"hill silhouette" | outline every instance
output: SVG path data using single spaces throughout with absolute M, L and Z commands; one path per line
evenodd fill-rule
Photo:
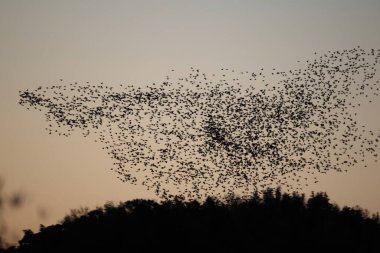
M 185 201 L 179 197 L 159 203 L 152 200 L 137 199 L 115 205 L 110 202 L 91 211 L 85 208 L 74 210 L 58 224 L 46 227 L 41 224 L 39 232 L 35 233 L 25 229 L 23 238 L 19 241 L 19 245 L 0 252 L 188 252 L 261 252 L 289 250 L 307 252 L 378 252 L 378 243 L 380 239 L 379 214 L 370 216 L 368 212 L 358 207 L 353 208 L 347 207 L 340 208 L 336 205 L 331 203 L 326 193 L 314 193 L 308 198 L 296 192 L 290 194 L 281 192 L 281 189 L 268 188 L 261 194 L 255 193 L 248 200 L 233 196 L 228 196 L 222 200 L 209 197 L 202 203 L 195 201 Z

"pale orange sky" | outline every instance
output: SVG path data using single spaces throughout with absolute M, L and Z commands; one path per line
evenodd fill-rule
M 107 200 L 124 201 L 133 198 L 154 198 L 154 194 L 141 187 L 124 184 L 109 170 L 113 163 L 99 145 L 78 135 L 65 138 L 49 135 L 45 130 L 45 119 L 41 113 L 28 111 L 18 105 L 18 90 L 56 84 L 61 77 L 68 83 L 88 81 L 95 84 L 103 82 L 108 85 L 117 85 L 121 82 L 140 85 L 161 81 L 174 67 L 178 73 L 187 74 L 192 65 L 206 72 L 212 72 L 222 67 L 232 67 L 238 70 L 254 71 L 261 67 L 287 69 L 292 68 L 298 60 L 304 60 L 313 57 L 313 53 L 352 48 L 360 45 L 363 49 L 380 48 L 379 24 L 380 2 L 343 0 L 327 1 L 300 0 L 296 1 L 204 1 L 50 1 L 26 1 L 0 0 L 0 175 L 5 181 L 6 192 L 21 191 L 25 193 L 27 201 L 23 209 L 5 213 L 11 236 L 21 236 L 22 229 L 29 228 L 37 229 L 40 223 L 48 225 L 56 222 L 72 209 L 82 206 L 93 207 L 104 204 Z M 367 169 L 361 165 L 344 174 L 333 173 L 319 178 L 320 182 L 307 188 L 304 192 L 325 191 L 340 205 L 359 205 L 373 212 L 380 211 L 380 173 L 379 164 L 368 164 Z M 364 108 L 360 121 L 377 132 L 380 128 L 378 113 L 380 101 L 375 101 L 370 108 Z M 44 219 L 38 215 L 41 209 L 46 210 L 47 215 Z

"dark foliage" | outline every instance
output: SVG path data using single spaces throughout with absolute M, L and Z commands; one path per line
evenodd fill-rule
M 268 189 L 261 195 L 255 194 L 249 199 L 244 200 L 233 196 L 221 200 L 209 198 L 202 203 L 195 201 L 187 202 L 180 198 L 160 203 L 150 200 L 139 199 L 122 203 L 116 206 L 108 202 L 104 207 L 89 211 L 85 209 L 74 211 L 58 224 L 46 227 L 41 225 L 39 233 L 34 233 L 30 230 L 24 230 L 24 236 L 17 247 L 3 252 L 196 252 L 267 252 L 288 250 L 301 252 L 379 252 L 377 246 L 380 241 L 380 227 L 378 215 L 370 217 L 367 212 L 359 208 L 340 208 L 330 202 L 328 196 L 324 193 L 313 194 L 309 199 L 297 193 L 290 194 L 282 193 L 280 189 Z

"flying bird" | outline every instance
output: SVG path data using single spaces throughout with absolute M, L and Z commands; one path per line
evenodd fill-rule
M 68 137 L 73 131 L 80 131 L 85 137 L 94 135 L 115 163 L 112 169 L 121 181 L 135 184 L 139 183 L 163 198 L 171 198 L 176 194 L 191 199 L 205 198 L 210 195 L 219 196 L 230 193 L 236 193 L 247 197 L 252 191 L 280 185 L 295 189 L 299 189 L 310 182 L 318 183 L 317 175 L 333 171 L 342 172 L 356 165 L 365 158 L 377 156 L 379 135 L 361 125 L 355 111 L 366 101 L 371 104 L 379 95 L 379 75 L 376 70 L 379 64 L 380 50 L 365 50 L 358 47 L 353 49 L 330 52 L 306 61 L 303 68 L 281 71 L 272 68 L 269 74 L 262 68 L 255 72 L 221 69 L 220 73 L 206 74 L 195 68 L 191 68 L 190 73 L 174 80 L 168 76 L 160 83 L 155 83 L 144 88 L 132 85 L 115 87 L 84 84 L 60 85 L 39 88 L 33 91 L 20 91 L 20 105 L 44 111 L 48 124 L 47 131 L 51 134 L 57 134 Z

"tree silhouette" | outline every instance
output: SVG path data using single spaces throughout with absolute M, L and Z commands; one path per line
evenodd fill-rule
M 26 229 L 17 249 L 16 247 L 3 252 L 157 252 L 262 252 L 286 250 L 309 252 L 330 251 L 345 252 L 378 252 L 377 244 L 380 238 L 379 214 L 371 216 L 359 207 L 339 207 L 331 203 L 326 193 L 316 193 L 306 200 L 304 195 L 295 192 L 291 194 L 283 193 L 278 189 L 266 189 L 262 194 L 254 193 L 251 198 L 243 199 L 236 196 L 228 196 L 223 200 L 209 197 L 202 203 L 194 200 L 186 201 L 179 197 L 159 203 L 152 200 L 137 199 L 115 205 L 110 202 L 93 210 L 81 209 L 73 211 L 58 224 L 46 227 L 41 225 L 39 232 L 35 233 Z
M 2 178 L 0 176 L 0 252 L 2 252 L 2 248 L 5 248 L 9 246 L 9 243 L 6 241 L 5 236 L 7 232 L 7 227 L 6 220 L 4 216 L 4 212 L 6 208 L 9 208 L 13 210 L 20 208 L 24 203 L 25 197 L 21 192 L 13 192 L 10 194 L 5 194 L 3 189 L 4 187 L 4 182 Z

